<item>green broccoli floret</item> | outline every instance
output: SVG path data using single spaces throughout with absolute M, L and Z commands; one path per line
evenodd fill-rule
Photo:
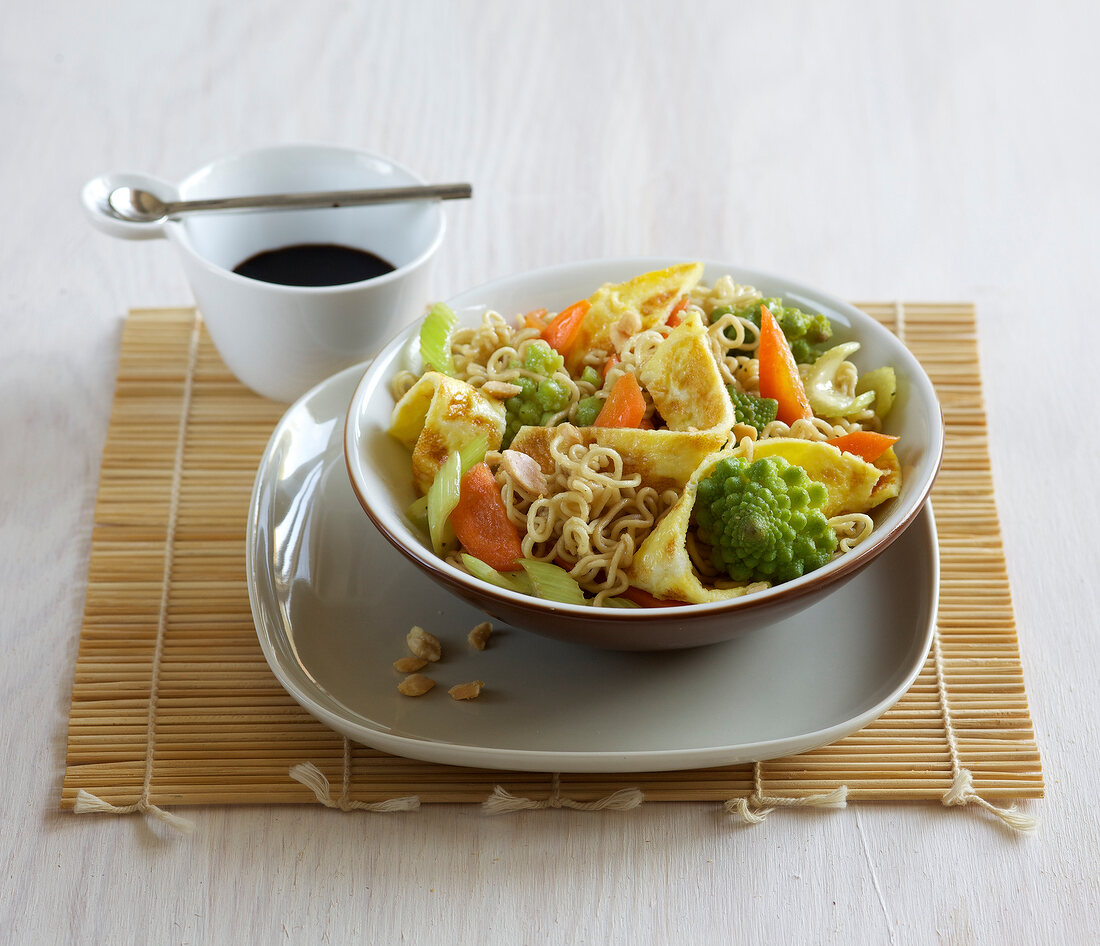
M 727 390 L 733 404 L 735 413 L 735 423 L 750 425 L 758 431 L 777 419 L 778 405 L 778 400 L 760 397 L 747 392 L 739 391 L 734 385 L 727 385 Z
M 765 305 L 776 319 L 791 347 L 792 352 L 797 363 L 812 363 L 820 353 L 820 346 L 832 337 L 832 327 L 827 317 L 823 314 L 807 312 L 793 306 L 785 306 L 779 297 L 772 297 L 762 299 L 736 309 L 730 306 L 718 306 L 710 315 L 711 324 L 723 315 L 730 313 L 749 320 L 759 328 L 761 320 L 760 306 Z
M 766 580 L 776 584 L 797 578 L 826 564 L 837 547 L 837 537 L 821 510 L 828 497 L 826 486 L 810 479 L 804 470 L 775 455 L 749 462 L 742 458 L 724 458 L 698 485 L 694 514 L 699 537 L 711 547 L 714 566 L 737 581 Z
M 522 425 L 546 425 L 554 415 L 567 407 L 570 401 L 570 388 L 552 376 L 564 366 L 563 357 L 542 340 L 535 340 L 527 346 L 522 362 L 514 361 L 512 368 L 522 367 L 538 377 L 519 376 L 513 381 L 522 391 L 505 401 L 506 425 L 501 448 L 507 448 Z

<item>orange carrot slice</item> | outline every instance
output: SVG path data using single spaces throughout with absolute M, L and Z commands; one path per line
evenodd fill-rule
M 582 300 L 563 310 L 548 323 L 541 333 L 542 337 L 548 344 L 562 355 L 566 355 L 576 339 L 581 324 L 590 307 L 590 301 Z
M 628 599 L 641 607 L 648 608 L 673 607 L 681 605 L 685 602 L 657 598 L 657 597 L 644 590 L 634 586 L 629 586 L 621 593 L 621 597 Z
M 492 473 L 483 461 L 473 466 L 461 480 L 458 503 L 450 516 L 450 522 L 460 543 L 468 553 L 499 571 L 516 571 L 520 569 L 519 560 L 524 556 L 518 531 L 508 517 L 505 505 Z
M 778 402 L 778 419 L 789 426 L 799 419 L 811 420 L 813 416 L 797 366 L 788 342 L 777 322 L 766 306 L 762 306 L 760 339 L 757 355 L 759 366 L 759 390 L 762 397 L 774 399 Z
M 689 296 L 683 296 L 676 304 L 670 312 L 666 322 L 669 327 L 675 327 L 681 324 L 682 320 L 679 315 L 687 306 L 689 302 Z
M 605 363 L 602 372 L 603 377 L 606 378 L 608 372 L 620 362 L 620 359 L 617 353 L 612 352 Z
M 837 447 L 844 452 L 856 455 L 868 462 L 873 463 L 883 455 L 900 438 L 867 430 L 850 433 L 825 441 L 829 444 Z
M 612 387 L 593 425 L 597 427 L 638 428 L 643 418 L 646 405 L 641 389 L 633 372 L 627 371 L 620 376 Z
M 546 327 L 545 317 L 548 311 L 544 308 L 539 308 L 526 313 L 523 318 L 525 327 L 530 328 L 534 328 L 542 332 Z

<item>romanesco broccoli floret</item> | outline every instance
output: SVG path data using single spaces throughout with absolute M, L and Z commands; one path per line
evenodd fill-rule
M 734 406 L 735 418 L 735 423 L 748 425 L 753 427 L 759 432 L 768 424 L 776 420 L 778 409 L 778 400 L 760 397 L 747 392 L 739 391 L 734 385 L 727 385 L 727 390 Z
M 749 462 L 739 457 L 721 459 L 709 475 L 699 481 L 694 511 L 699 537 L 711 547 L 714 566 L 737 581 L 766 580 L 776 584 L 796 578 L 826 564 L 837 547 L 837 537 L 821 510 L 828 497 L 826 486 L 810 479 L 804 470 L 775 455 Z
M 781 298 L 770 297 L 755 301 L 737 309 L 727 306 L 717 307 L 711 314 L 710 319 L 712 323 L 725 314 L 732 314 L 749 320 L 759 328 L 761 320 L 760 305 L 765 305 L 776 319 L 790 346 L 797 363 L 812 363 L 820 353 L 820 346 L 832 337 L 832 325 L 824 314 L 807 312 L 793 306 L 785 306 Z
M 554 415 L 568 407 L 570 400 L 570 388 L 553 375 L 563 369 L 564 361 L 561 355 L 552 349 L 545 341 L 536 340 L 527 345 L 522 361 L 514 361 L 511 367 L 522 368 L 531 374 L 522 374 L 514 379 L 514 383 L 521 388 L 521 392 L 505 401 L 506 423 L 501 449 L 507 448 L 522 425 L 547 425 Z

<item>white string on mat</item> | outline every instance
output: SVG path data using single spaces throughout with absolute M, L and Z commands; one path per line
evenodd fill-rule
M 1015 805 L 1007 809 L 994 806 L 974 792 L 972 771 L 962 766 L 953 720 L 950 708 L 942 652 L 940 631 L 938 626 L 934 629 L 932 651 L 939 699 L 952 771 L 952 784 L 942 797 L 942 802 L 946 807 L 964 806 L 972 802 L 984 808 L 1014 830 L 1025 833 L 1032 833 L 1037 829 L 1038 823 L 1037 819 L 1019 812 Z M 895 333 L 901 341 L 905 343 L 905 314 L 904 305 L 899 299 L 894 305 L 896 324 Z
M 762 775 L 762 762 L 753 762 L 753 792 L 747 797 L 741 797 L 727 800 L 724 804 L 725 810 L 731 814 L 738 814 L 746 825 L 762 823 L 775 808 L 813 807 L 838 809 L 846 807 L 848 790 L 847 785 L 841 785 L 831 791 L 799 797 L 770 796 L 763 794 Z
M 350 799 L 351 769 L 351 742 L 345 737 L 343 741 L 343 762 L 341 791 L 338 798 L 333 799 L 330 784 L 324 773 L 312 763 L 300 763 L 290 767 L 289 776 L 311 790 L 319 802 L 327 807 L 347 812 L 354 811 L 391 812 L 417 810 L 420 806 L 420 798 L 414 795 L 389 799 L 379 802 L 364 802 Z
M 758 824 L 764 821 L 768 815 L 777 808 L 812 807 L 838 809 L 847 807 L 848 786 L 842 785 L 828 792 L 798 797 L 765 795 L 763 791 L 762 762 L 753 762 L 753 790 L 749 796 L 729 799 L 724 803 L 724 809 L 731 814 L 737 814 L 745 824 Z M 904 337 L 904 306 L 899 300 L 894 305 L 896 333 L 900 339 Z
M 78 790 L 73 810 L 79 814 L 95 812 L 122 814 L 142 812 L 184 833 L 194 831 L 194 824 L 189 820 L 170 813 L 151 803 L 150 798 L 155 746 L 155 729 L 161 665 L 166 627 L 171 575 L 181 489 L 183 456 L 192 401 L 195 371 L 201 334 L 201 318 L 196 310 L 192 326 L 175 452 L 166 535 L 161 595 L 151 674 L 147 719 L 146 753 L 142 789 L 138 801 L 130 805 L 116 806 L 83 789 Z
M 559 773 L 553 773 L 550 793 L 546 799 L 535 799 L 513 795 L 499 785 L 495 786 L 492 795 L 482 803 L 482 808 L 486 813 L 494 814 L 528 810 L 555 809 L 567 809 L 585 811 L 598 811 L 607 810 L 624 811 L 636 808 L 644 802 L 644 794 L 637 788 L 620 789 L 602 798 L 587 802 L 578 801 L 561 795 L 561 778 Z
M 1014 804 L 1009 808 L 997 807 L 981 797 L 974 791 L 972 774 L 970 770 L 962 766 L 954 726 L 949 707 L 946 681 L 944 671 L 939 629 L 937 627 L 933 639 L 933 651 L 938 693 L 941 706 L 953 777 L 951 786 L 942 797 L 942 802 L 946 807 L 961 806 L 973 803 L 987 810 L 1010 828 L 1021 833 L 1034 833 L 1038 826 L 1038 819 L 1018 811 Z

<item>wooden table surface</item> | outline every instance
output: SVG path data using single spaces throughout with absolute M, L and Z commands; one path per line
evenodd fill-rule
M 775 943 L 1080 943 L 1094 941 L 1100 896 L 1095 754 L 1100 698 L 1096 621 L 1100 490 L 1091 383 L 1100 342 L 1096 220 L 1100 219 L 1100 74 L 1094 49 L 1100 13 L 1090 2 L 705 3 L 314 2 L 309 4 L 47 0 L 13 5 L 0 18 L 0 160 L 6 209 L 0 220 L 0 706 L 0 849 L 9 864 L 0 883 L 0 941 L 17 943 Z M 472 180 L 476 199 L 447 207 L 449 232 L 433 273 L 438 298 L 494 277 L 575 258 L 660 254 L 729 259 L 856 299 L 969 300 L 977 303 L 993 466 L 1031 708 L 1045 765 L 1047 797 L 1022 806 L 1042 821 L 1035 837 L 1015 835 L 978 808 L 859 804 L 841 811 L 777 812 L 757 827 L 742 826 L 714 804 L 648 804 L 625 814 L 546 811 L 491 817 L 474 806 L 430 806 L 410 814 L 343 814 L 314 806 L 189 808 L 198 830 L 188 837 L 141 818 L 59 812 L 69 698 L 85 589 L 94 503 L 124 315 L 130 307 L 190 304 L 191 292 L 167 243 L 115 241 L 91 230 L 78 205 L 82 183 L 103 171 L 129 168 L 176 180 L 215 157 L 244 147 L 295 140 L 334 142 L 384 152 L 433 180 Z

